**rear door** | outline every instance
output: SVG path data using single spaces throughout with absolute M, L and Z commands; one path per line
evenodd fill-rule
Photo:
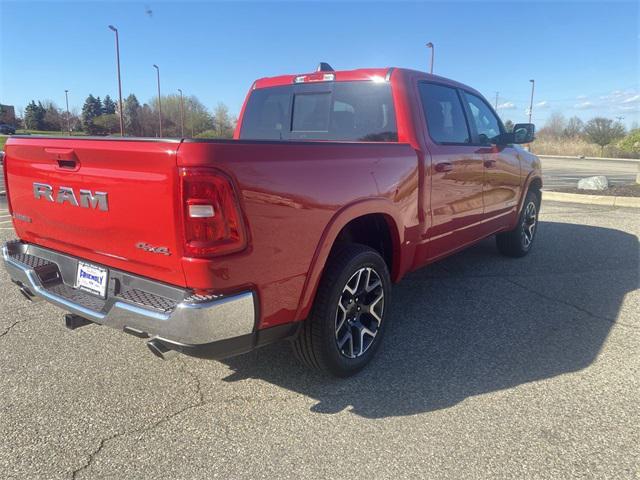
M 182 247 L 179 238 L 180 227 L 179 194 L 176 161 L 177 142 L 159 141 L 39 138 L 12 138 L 6 148 L 7 176 L 16 232 L 21 239 L 104 265 L 115 267 L 175 284 L 185 284 L 180 261 Z
M 430 175 L 431 179 L 431 204 L 432 226 L 429 232 L 428 258 L 433 259 L 438 258 L 475 240 L 478 235 L 474 226 L 481 220 L 483 213 L 483 166 L 481 156 L 476 153 L 477 147 L 473 146 L 471 134 L 458 90 L 449 86 L 430 82 L 420 82 L 418 86 L 427 127 L 430 153 L 432 159 Z

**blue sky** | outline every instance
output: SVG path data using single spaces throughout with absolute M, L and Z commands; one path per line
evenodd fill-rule
M 41 2 L 0 0 L 0 102 L 22 108 L 32 99 L 48 99 L 64 106 L 64 90 L 69 88 L 71 108 L 80 108 L 87 94 L 117 96 L 114 37 L 107 24 L 115 24 L 120 30 L 123 94 L 135 93 L 143 103 L 155 96 L 155 62 L 161 67 L 163 93 L 176 92 L 177 87 L 196 96 L 211 109 L 221 100 L 236 114 L 252 81 L 257 77 L 312 71 L 319 61 L 327 61 L 337 69 L 392 66 L 427 69 L 429 53 L 424 45 L 428 40 L 436 44 L 435 73 L 467 83 L 481 91 L 493 103 L 498 90 L 501 117 L 524 122 L 529 101 L 530 78 L 536 78 L 534 122 L 542 124 L 553 111 L 586 119 L 599 115 L 624 118 L 625 125 L 640 121 L 639 2 L 350 2 L 157 2 Z

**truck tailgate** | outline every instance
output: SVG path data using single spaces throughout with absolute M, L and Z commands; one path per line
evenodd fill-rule
M 129 271 L 177 285 L 185 285 L 180 259 L 182 255 L 180 219 L 178 170 L 176 164 L 177 141 L 141 141 L 117 139 L 59 139 L 38 137 L 34 138 L 11 138 L 6 147 L 6 172 L 9 189 L 8 194 L 17 234 L 22 239 L 100 264 Z

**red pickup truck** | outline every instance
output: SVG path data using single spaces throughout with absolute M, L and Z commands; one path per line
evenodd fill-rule
M 250 88 L 233 140 L 51 137 L 15 136 L 7 141 L 4 165 L 8 201 L 18 239 L 3 246 L 4 261 L 11 278 L 28 300 L 44 299 L 66 310 L 65 323 L 71 329 L 91 323 L 111 326 L 145 339 L 152 352 L 163 357 L 174 351 L 206 358 L 224 358 L 284 338 L 292 340 L 294 352 L 306 364 L 344 377 L 366 366 L 381 342 L 387 322 L 391 285 L 407 273 L 495 234 L 499 252 L 517 258 L 530 252 L 536 231 L 542 184 L 539 159 L 517 145 L 533 141 L 533 124 L 519 124 L 509 133 L 489 104 L 475 89 L 441 77 L 399 68 L 334 71 L 324 64 L 314 73 L 258 79 Z

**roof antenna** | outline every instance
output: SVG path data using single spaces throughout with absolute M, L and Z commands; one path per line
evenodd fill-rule
M 316 71 L 319 72 L 333 72 L 334 70 L 328 63 L 324 62 L 320 62 L 318 66 Z

